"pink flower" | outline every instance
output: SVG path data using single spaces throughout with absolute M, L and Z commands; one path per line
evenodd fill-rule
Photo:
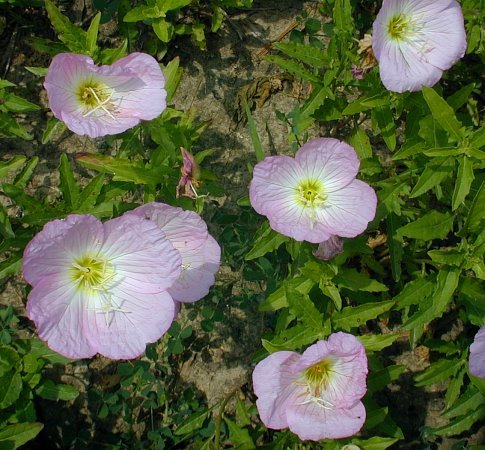
M 128 359 L 138 357 L 145 349 L 146 343 L 157 341 L 169 328 L 177 312 L 177 305 L 167 291 L 178 277 L 181 269 L 181 257 L 155 223 L 132 215 L 127 215 L 102 223 L 92 215 L 70 215 L 64 220 L 55 220 L 46 224 L 27 246 L 23 258 L 23 275 L 33 288 L 28 297 L 27 308 L 28 317 L 36 324 L 40 338 L 46 341 L 51 349 L 70 358 L 88 358 L 98 353 L 113 359 Z
M 141 53 L 134 53 L 117 61 L 110 66 L 96 66 L 91 58 L 85 55 L 64 53 L 54 56 L 43 84 L 47 91 L 50 107 L 55 117 L 65 122 L 69 129 L 79 135 L 88 135 L 92 138 L 120 133 L 136 125 L 142 120 L 150 120 L 158 116 L 166 107 L 166 92 L 164 88 L 165 80 L 159 65 L 155 59 L 149 55 Z
M 337 255 L 343 252 L 343 240 L 336 236 L 331 236 L 328 240 L 321 242 L 318 247 L 314 252 L 313 250 L 313 255 L 318 259 L 326 261 L 331 259 Z
M 181 302 L 194 302 L 206 296 L 215 281 L 215 273 L 219 270 L 221 250 L 217 242 L 208 232 L 206 224 L 200 216 L 192 211 L 188 211 L 161 203 L 150 203 L 141 206 L 128 213 L 152 220 L 162 230 L 166 237 L 180 253 L 182 260 L 182 270 L 179 277 L 168 291 L 175 300 Z
M 299 149 L 294 158 L 287 156 L 272 156 L 266 158 L 255 166 L 249 192 L 251 204 L 257 212 L 268 217 L 271 228 L 280 233 L 300 241 L 304 240 L 315 243 L 326 241 L 332 236 L 353 237 L 363 232 L 375 215 L 377 200 L 374 190 L 365 183 L 355 179 L 359 168 L 359 160 L 353 148 L 347 144 L 332 138 L 318 138 L 308 142 Z
M 184 196 L 189 197 L 195 199 L 199 197 L 197 193 L 196 188 L 198 188 L 200 183 L 199 179 L 200 173 L 198 164 L 195 159 L 193 155 L 188 151 L 182 147 L 180 149 L 182 154 L 183 162 L 181 169 L 181 177 L 177 187 L 176 193 L 176 197 Z M 184 189 L 184 193 L 181 191 Z
M 424 86 L 432 86 L 439 81 L 444 70 L 448 69 L 465 54 L 466 46 L 466 35 L 463 16 L 460 6 L 456 0 L 383 0 L 382 8 L 379 12 L 373 25 L 372 45 L 375 57 L 379 62 L 381 80 L 387 89 L 395 92 L 414 91 L 420 90 Z
M 352 335 L 340 332 L 331 335 L 327 341 L 319 341 L 308 348 L 302 355 L 289 351 L 280 351 L 272 354 L 258 364 L 253 373 L 253 386 L 258 399 L 256 403 L 262 421 L 268 428 L 277 429 L 288 428 L 304 440 L 336 439 L 350 436 L 358 432 L 364 424 L 366 415 L 365 409 L 360 400 L 366 391 L 367 359 L 363 345 Z
M 469 368 L 470 373 L 476 377 L 485 378 L 485 326 L 479 329 L 479 330 L 475 336 L 474 341 L 470 347 L 470 351 Z

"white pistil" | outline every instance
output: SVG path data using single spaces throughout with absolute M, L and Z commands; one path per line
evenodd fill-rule
M 96 92 L 92 87 L 88 87 L 87 89 L 89 90 L 94 97 L 98 103 L 96 107 L 83 114 L 83 117 L 87 117 L 99 109 L 102 109 L 108 116 L 114 120 L 116 120 L 116 119 L 111 113 L 104 105 L 106 105 L 111 99 L 113 95 L 114 91 L 115 90 L 111 90 L 108 96 L 105 100 L 102 101 L 98 96 Z

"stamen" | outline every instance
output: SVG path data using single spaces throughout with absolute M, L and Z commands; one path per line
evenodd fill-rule
M 99 109 L 102 109 L 108 116 L 114 120 L 116 120 L 116 119 L 111 113 L 104 105 L 106 105 L 111 99 L 113 95 L 114 91 L 115 90 L 111 90 L 109 94 L 105 100 L 101 100 L 94 89 L 92 87 L 88 87 L 85 89 L 89 90 L 94 97 L 98 103 L 96 107 L 93 108 L 84 114 L 83 113 L 83 117 L 87 117 Z

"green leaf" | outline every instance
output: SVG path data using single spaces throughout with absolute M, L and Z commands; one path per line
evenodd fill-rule
M 444 381 L 453 376 L 454 376 L 463 365 L 465 361 L 459 360 L 453 360 L 443 359 L 431 364 L 427 369 L 422 372 L 418 374 L 414 377 L 415 381 L 415 386 L 420 387 L 426 386 L 432 384 Z
M 286 291 L 285 287 L 290 287 L 302 294 L 307 294 L 316 283 L 312 280 L 303 276 L 299 276 L 283 282 L 282 286 L 269 295 L 267 299 L 259 305 L 259 311 L 274 311 L 288 306 L 288 300 L 286 296 L 287 291 Z
M 442 128 L 458 141 L 460 141 L 464 136 L 464 130 L 461 123 L 457 119 L 452 107 L 432 88 L 424 86 L 422 89 L 423 96 L 430 109 L 434 119 L 439 123 Z
M 461 434 L 463 432 L 470 429 L 474 423 L 479 421 L 485 418 L 485 405 L 482 404 L 476 409 L 463 416 L 458 417 L 447 425 L 434 429 L 433 432 L 435 435 L 442 436 L 448 436 Z
M 14 186 L 21 189 L 24 189 L 30 180 L 37 165 L 39 161 L 39 157 L 35 156 L 27 160 L 27 163 L 22 170 L 16 177 L 14 181 Z
M 83 53 L 87 53 L 86 42 L 86 32 L 72 24 L 67 17 L 63 15 L 51 0 L 45 0 L 45 6 L 51 23 L 57 33 L 59 38 L 72 52 Z
M 158 7 L 154 7 L 145 5 L 137 6 L 131 8 L 123 18 L 123 22 L 135 22 L 142 21 L 148 19 L 155 19 L 163 16 L 164 14 Z
M 298 291 L 287 286 L 284 286 L 285 290 L 285 294 L 288 301 L 290 311 L 307 326 L 317 331 L 322 331 L 323 325 L 323 314 L 318 310 L 310 299 L 308 295 L 299 293 Z
M 280 42 L 276 42 L 273 46 L 291 58 L 296 59 L 313 67 L 323 67 L 330 64 L 330 59 L 326 53 L 321 49 L 300 43 L 292 42 L 286 43 Z
M 396 302 L 390 301 L 368 303 L 354 307 L 351 306 L 343 308 L 341 312 L 334 313 L 332 317 L 332 322 L 335 328 L 350 332 L 351 328 L 363 325 L 369 320 L 377 318 L 381 314 L 390 310 Z
M 447 98 L 446 102 L 452 107 L 455 111 L 465 104 L 473 91 L 477 85 L 475 83 L 471 83 L 465 86 L 464 86 Z
M 8 137 L 18 137 L 27 140 L 32 140 L 33 136 L 27 132 L 25 128 L 21 125 L 12 117 L 7 113 L 0 111 L 0 135 Z
M 191 415 L 186 419 L 178 426 L 174 432 L 174 434 L 178 436 L 191 433 L 203 427 L 204 422 L 207 418 L 212 408 L 201 411 L 203 412 L 198 412 Z
M 418 304 L 424 299 L 430 297 L 435 288 L 435 281 L 428 278 L 418 278 L 418 279 L 411 281 L 407 283 L 399 294 L 393 299 L 396 303 L 396 309 L 399 310 L 414 304 Z
M 173 59 L 164 67 L 163 72 L 166 80 L 165 84 L 165 88 L 167 92 L 167 102 L 170 102 L 180 82 L 183 73 L 183 69 L 179 67 L 180 60 L 179 56 Z
M 455 291 L 458 285 L 461 271 L 458 267 L 454 269 L 443 269 L 438 273 L 437 280 L 437 285 L 433 295 L 433 304 L 435 317 L 441 316 L 446 309 L 448 304 L 452 299 Z
M 367 275 L 360 273 L 355 269 L 350 269 L 340 268 L 338 275 L 333 279 L 334 283 L 338 285 L 341 288 L 346 288 L 354 291 L 377 292 L 384 292 L 388 290 L 387 286 L 375 280 L 368 277 Z
M 297 78 L 301 79 L 305 81 L 311 81 L 317 84 L 321 82 L 321 79 L 305 68 L 303 65 L 296 62 L 282 57 L 278 55 L 270 55 L 265 57 L 265 60 L 280 67 L 289 73 Z
M 318 339 L 326 336 L 323 326 L 321 332 L 310 328 L 304 324 L 299 323 L 293 327 L 283 331 L 270 341 L 262 338 L 262 345 L 267 351 L 271 353 L 284 350 L 294 350 L 314 342 Z
M 434 187 L 442 183 L 446 179 L 450 177 L 453 173 L 455 163 L 455 159 L 450 156 L 448 157 L 439 157 L 433 158 L 430 162 L 426 164 L 425 168 L 411 192 L 409 197 L 413 198 L 418 197 Z
M 467 389 L 462 396 L 458 399 L 456 403 L 448 409 L 442 415 L 443 417 L 448 419 L 467 414 L 471 411 L 476 410 L 480 405 L 485 404 L 485 396 L 481 394 L 477 388 L 472 385 L 468 385 Z
M 351 115 L 359 113 L 370 109 L 379 107 L 389 105 L 389 94 L 380 92 L 373 95 L 361 97 L 351 103 L 342 111 L 342 115 Z
M 369 138 L 365 131 L 361 128 L 358 125 L 354 130 L 354 131 L 350 137 L 349 142 L 351 146 L 355 149 L 357 154 L 361 160 L 372 157 L 372 149 Z
M 18 354 L 12 347 L 6 346 L 0 346 L 0 377 L 3 377 L 7 373 L 11 371 L 20 358 Z
M 174 33 L 174 27 L 172 23 L 167 21 L 162 17 L 157 19 L 152 22 L 152 26 L 155 33 L 160 40 L 165 43 L 170 42 Z
M 24 164 L 27 158 L 24 156 L 15 156 L 5 162 L 0 162 L 0 179 L 8 175 L 9 172 L 21 168 Z
M 485 180 L 481 185 L 473 200 L 470 208 L 463 228 L 463 232 L 468 231 L 477 231 L 483 218 L 485 217 L 485 209 L 483 206 L 485 203 Z
M 454 216 L 448 213 L 442 213 L 435 211 L 433 211 L 420 218 L 398 229 L 397 232 L 399 236 L 405 236 L 410 238 L 426 240 L 439 239 L 444 239 L 453 228 Z
M 391 267 L 391 271 L 394 281 L 399 281 L 401 276 L 401 265 L 404 252 L 403 247 L 403 241 L 402 236 L 397 234 L 397 230 L 401 224 L 401 220 L 395 213 L 391 212 L 387 218 L 388 242 Z
M 0 205 L 0 233 L 4 238 L 9 239 L 15 238 L 15 234 L 12 229 L 7 213 L 2 205 Z
M 389 150 L 394 151 L 396 147 L 396 127 L 391 109 L 389 106 L 382 106 L 377 108 L 373 109 L 371 114 L 373 119 L 377 124 L 377 125 L 380 130 L 380 134 L 384 140 Z
M 358 439 L 352 439 L 352 443 L 358 446 L 362 450 L 384 450 L 388 448 L 398 441 L 400 439 L 396 438 L 386 437 L 381 437 L 375 436 L 366 440 Z
M 462 156 L 459 165 L 458 174 L 453 193 L 452 202 L 452 210 L 455 211 L 464 201 L 470 190 L 471 185 L 474 179 L 473 167 L 473 163 L 470 158 L 466 156 Z
M 179 9 L 190 4 L 193 0 L 158 0 L 157 2 L 159 6 L 163 12 L 166 12 L 174 10 Z
M 21 446 L 27 442 L 35 438 L 42 429 L 43 428 L 43 424 L 36 422 L 32 423 L 21 423 L 12 425 L 8 425 L 4 428 L 0 429 L 0 446 L 3 443 L 9 443 L 13 442 L 13 450 Z
M 59 170 L 60 178 L 60 182 L 59 187 L 63 195 L 64 200 L 70 210 L 74 210 L 77 205 L 79 194 L 79 189 L 76 181 L 73 174 L 67 155 L 63 153 L 60 159 L 60 166 Z
M 229 441 L 233 444 L 233 448 L 240 450 L 248 450 L 256 448 L 252 439 L 247 429 L 242 428 L 234 422 L 224 416 L 224 421 L 225 421 L 229 431 Z
M 19 274 L 22 268 L 22 252 L 15 252 L 10 255 L 11 256 L 0 263 L 0 280 L 7 277 L 7 276 Z
M 112 48 L 106 48 L 101 50 L 99 59 L 102 64 L 110 65 L 116 61 L 127 55 L 128 45 L 128 39 L 124 39 L 122 43 L 118 47 Z
M 47 400 L 62 400 L 66 401 L 73 400 L 78 397 L 79 393 L 78 389 L 73 386 L 65 384 L 56 384 L 51 380 L 46 380 L 39 385 L 36 390 L 36 394 L 43 398 Z
M 90 55 L 94 55 L 94 54 L 97 49 L 97 41 L 98 37 L 99 27 L 101 16 L 101 12 L 98 12 L 92 20 L 86 34 L 86 46 L 88 51 Z
M 77 204 L 76 211 L 80 213 L 89 213 L 95 205 L 98 197 L 104 184 L 105 174 L 99 174 L 90 181 L 90 182 L 83 190 L 80 194 L 78 198 Z
M 107 156 L 88 153 L 80 153 L 76 155 L 76 161 L 83 166 L 104 173 L 114 174 L 113 181 L 130 181 L 138 184 L 157 185 L 163 181 L 162 175 L 159 168 L 147 169 L 141 161 L 135 161 Z
M 257 131 L 256 124 L 252 115 L 247 101 L 244 101 L 244 107 L 247 118 L 247 121 L 254 150 L 255 152 L 257 162 L 262 161 L 265 157 L 264 151 Z
M 24 99 L 14 94 L 9 93 L 5 95 L 3 106 L 12 112 L 21 113 L 35 111 L 39 110 L 40 108 L 39 106 Z
M 264 221 L 258 232 L 252 248 L 245 257 L 246 260 L 252 260 L 260 257 L 279 248 L 279 246 L 285 242 L 289 241 L 289 238 L 278 233 L 271 229 L 268 222 Z
M 67 128 L 64 122 L 59 120 L 54 117 L 50 117 L 47 122 L 47 124 L 42 136 L 41 142 L 44 145 L 51 141 L 55 136 L 60 136 Z
M 373 371 L 369 374 L 367 382 L 368 390 L 371 394 L 382 389 L 393 381 L 399 378 L 400 375 L 406 371 L 406 366 L 402 365 L 392 365 L 384 368 L 384 369 Z
M 364 335 L 358 336 L 358 338 L 362 344 L 363 344 L 367 351 L 379 351 L 393 344 L 400 336 L 399 334 L 383 334 L 379 335 Z
M 50 349 L 46 344 L 42 342 L 37 339 L 25 339 L 24 343 L 28 345 L 29 349 L 29 353 L 33 355 L 38 358 L 42 358 L 43 359 L 51 364 L 68 364 L 71 360 Z
M 48 72 L 48 68 L 40 67 L 25 66 L 25 69 L 31 73 L 39 77 L 44 77 L 46 76 Z
M 11 371 L 6 373 L 0 377 L 0 408 L 6 408 L 11 405 L 18 399 L 22 389 L 22 379 L 20 373 Z

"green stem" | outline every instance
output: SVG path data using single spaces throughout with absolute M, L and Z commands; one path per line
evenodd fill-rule
M 223 415 L 228 402 L 233 396 L 237 391 L 236 389 L 235 391 L 228 395 L 221 404 L 220 409 L 219 407 L 219 412 L 216 418 L 215 425 L 214 446 L 214 450 L 220 450 L 220 435 Z

